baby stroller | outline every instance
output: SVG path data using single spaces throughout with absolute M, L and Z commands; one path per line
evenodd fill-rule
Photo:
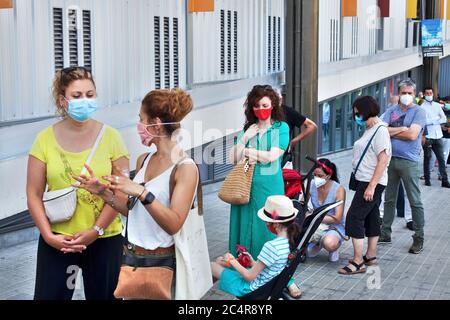
M 303 229 L 300 236 L 300 240 L 297 247 L 289 256 L 287 264 L 281 273 L 270 281 L 256 290 L 244 296 L 236 298 L 242 300 L 278 300 L 282 298 L 288 298 L 285 289 L 289 281 L 293 276 L 299 264 L 303 258 L 301 253 L 307 245 L 310 239 L 322 221 L 329 211 L 343 204 L 343 200 L 337 202 L 324 205 L 314 210 L 313 213 L 305 218 L 303 224 Z
M 307 156 L 306 159 L 314 163 L 312 167 L 304 178 L 297 172 L 295 173 L 290 170 L 283 173 L 285 181 L 289 183 L 286 195 L 292 199 L 294 205 L 299 211 L 295 222 L 302 226 L 299 243 L 296 249 L 291 252 L 288 259 L 288 263 L 281 273 L 269 282 L 256 290 L 244 296 L 237 298 L 243 300 L 277 300 L 283 297 L 288 299 L 287 294 L 284 290 L 301 262 L 305 262 L 307 246 L 310 239 L 317 229 L 329 211 L 343 204 L 343 201 L 340 201 L 324 205 L 314 210 L 309 216 L 305 217 L 310 196 L 310 189 L 313 172 L 317 167 L 317 160 Z M 300 202 L 299 199 L 302 192 L 304 201 Z
M 283 169 L 283 177 L 285 189 L 285 195 L 291 199 L 292 199 L 294 207 L 299 210 L 296 220 L 297 224 L 298 224 L 304 228 L 304 220 L 305 216 L 308 211 L 308 205 L 310 198 L 310 189 L 314 170 L 318 167 L 316 160 L 308 156 L 304 157 L 309 161 L 311 161 L 314 165 L 310 169 L 306 175 L 307 176 L 302 176 L 297 170 L 289 169 Z M 306 250 L 307 242 L 301 253 L 302 255 L 302 262 L 306 261 Z M 303 197 L 302 201 L 299 200 Z

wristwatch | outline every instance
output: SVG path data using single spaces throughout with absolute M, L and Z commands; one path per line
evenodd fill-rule
M 140 202 L 145 206 L 151 204 L 155 199 L 155 197 L 153 193 L 149 192 L 148 192 L 144 199 Z
M 103 236 L 104 234 L 104 229 L 96 225 L 95 224 L 93 228 L 96 232 L 97 230 L 97 232 L 99 236 Z

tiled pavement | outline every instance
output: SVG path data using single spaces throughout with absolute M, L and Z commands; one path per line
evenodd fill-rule
M 397 218 L 393 227 L 393 244 L 379 246 L 379 266 L 370 268 L 366 274 L 350 276 L 337 275 L 337 269 L 345 264 L 352 255 L 352 247 L 350 242 L 346 242 L 341 249 L 340 259 L 338 263 L 329 263 L 325 252 L 313 259 L 308 259 L 305 264 L 300 264 L 295 275 L 296 282 L 303 291 L 303 299 L 308 300 L 330 299 L 335 300 L 347 300 L 362 299 L 366 300 L 427 299 L 450 299 L 450 212 L 448 208 L 450 203 L 450 190 L 440 188 L 440 184 L 434 174 L 433 187 L 422 187 L 422 196 L 426 212 L 425 243 L 424 251 L 418 255 L 409 254 L 408 249 L 412 242 L 412 232 L 406 229 L 403 219 Z M 32 241 L 11 248 L 0 250 L 0 299 L 31 299 L 33 294 L 37 241 Z M 211 260 L 227 251 L 229 207 L 217 198 L 219 183 L 205 186 L 205 220 Z M 344 152 L 330 157 L 338 166 L 343 184 L 347 185 L 351 164 L 351 152 Z M 204 299 L 220 300 L 234 298 L 217 289 L 217 283 L 206 295 Z M 82 288 L 75 291 L 74 299 L 83 299 Z M 346 207 L 350 204 L 353 192 L 347 194 Z

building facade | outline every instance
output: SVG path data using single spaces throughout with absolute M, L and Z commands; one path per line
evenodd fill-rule
M 25 195 L 27 153 L 37 133 L 57 120 L 51 96 L 52 80 L 56 71 L 67 66 L 83 65 L 92 69 L 96 82 L 100 109 L 94 117 L 120 130 L 132 156 L 131 163 L 133 168 L 137 156 L 146 150 L 140 144 L 135 130 L 141 99 L 152 89 L 180 87 L 189 91 L 194 100 L 195 110 L 181 123 L 186 133 L 181 142 L 185 150 L 191 150 L 197 161 L 210 160 L 201 166 L 203 181 L 215 181 L 224 177 L 232 166 L 224 161 L 233 138 L 244 124 L 243 105 L 248 92 L 254 84 L 270 84 L 278 88 L 284 83 L 285 59 L 285 0 L 109 0 L 101 1 L 79 0 L 11 0 L 8 8 L 0 8 L 0 165 L 0 198 L 3 204 L 0 210 L 0 234 L 14 230 L 28 216 Z M 420 50 L 420 1 L 402 0 L 383 1 L 371 0 L 320 0 L 319 71 L 319 119 L 313 119 L 319 124 L 319 155 L 349 149 L 361 133 L 351 118 L 351 103 L 358 95 L 371 94 L 384 106 L 400 78 L 411 77 L 420 83 L 423 60 Z M 450 63 L 450 43 L 447 41 L 441 65 L 441 91 L 449 95 Z M 442 20 L 445 38 L 450 41 L 450 0 L 444 0 Z

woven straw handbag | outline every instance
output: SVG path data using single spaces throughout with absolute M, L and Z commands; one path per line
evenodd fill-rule
M 249 163 L 249 159 L 247 157 L 243 163 L 237 164 L 228 175 L 225 180 L 217 196 L 223 201 L 230 204 L 237 205 L 241 205 L 248 204 L 250 200 L 250 195 L 253 176 L 254 170 L 254 165 Z

